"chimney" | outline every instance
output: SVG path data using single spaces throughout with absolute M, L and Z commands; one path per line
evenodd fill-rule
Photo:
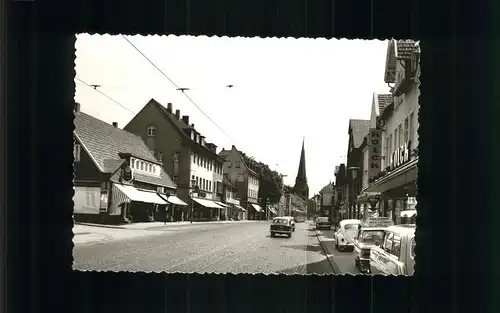
M 79 102 L 75 102 L 74 108 L 74 112 L 80 112 L 80 104 Z
M 185 115 L 187 116 L 182 116 L 182 120 L 185 124 L 189 126 L 189 116 Z
M 172 113 L 172 103 L 167 103 L 167 112 Z
M 191 128 L 194 129 L 195 128 L 195 124 L 191 124 Z
M 204 141 L 205 137 L 206 136 L 200 136 L 200 145 L 201 143 L 204 147 L 205 145 L 205 139 Z
M 175 117 L 176 115 L 177 119 L 180 119 L 180 111 L 178 108 L 175 112 Z
M 116 122 L 112 122 L 112 125 L 116 128 L 118 128 L 118 123 Z

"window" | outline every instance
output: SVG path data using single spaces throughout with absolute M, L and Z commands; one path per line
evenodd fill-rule
M 175 162 L 179 162 L 179 152 L 175 152 L 173 157 L 173 161 Z
M 163 156 L 162 152 L 157 152 L 157 157 L 158 161 L 163 162 Z
M 393 233 L 387 233 L 385 237 L 383 248 L 386 252 L 391 253 L 392 243 Z
M 389 165 L 389 157 L 390 159 L 389 152 L 389 138 L 386 138 L 386 141 L 384 149 L 385 149 L 384 162 L 385 167 L 386 167 L 388 163 Z
M 153 172 L 152 165 L 153 164 L 148 164 L 148 169 L 151 174 Z
M 147 129 L 147 135 L 148 137 L 152 137 L 156 136 L 156 127 L 154 126 L 148 126 Z
M 416 243 L 414 237 L 411 241 L 411 257 L 414 258 L 415 258 L 415 253 Z
M 130 167 L 133 168 L 135 167 L 135 161 L 132 157 L 130 160 Z
M 193 153 L 193 163 L 196 164 L 196 154 Z
M 393 148 L 394 152 L 398 147 L 398 132 L 396 128 L 394 131 L 394 148 L 393 146 L 394 150 Z
M 407 117 L 404 122 L 404 142 L 408 142 L 409 138 L 409 122 Z
M 144 162 L 141 161 L 140 164 L 140 169 L 141 171 L 144 170 Z
M 74 160 L 75 162 L 79 162 L 80 160 L 80 154 L 81 148 L 80 144 L 74 144 L 74 152 L 73 150 L 74 156 Z
M 204 168 L 207 168 L 207 160 L 208 159 L 204 158 Z
M 398 137 L 399 141 L 398 145 L 399 147 L 403 145 L 403 126 L 401 123 L 398 128 Z
M 208 188 L 211 192 L 212 190 L 212 183 L 213 182 L 209 181 L 209 188 Z
M 196 177 L 196 186 L 199 186 L 199 179 L 200 178 Z
M 409 141 L 412 141 L 413 143 L 414 135 L 414 113 L 412 112 L 409 116 Z
M 197 164 L 199 167 L 201 162 L 201 158 L 199 155 L 197 158 Z
M 209 170 L 212 171 L 213 167 L 213 161 L 210 161 L 210 166 Z
M 202 189 L 205 190 L 206 190 L 206 180 L 204 179 L 202 179 Z
M 241 165 L 241 161 L 236 161 L 236 165 L 235 166 L 236 168 L 240 168 Z
M 391 254 L 399 258 L 401 250 L 401 237 L 397 235 L 394 235 L 393 238 L 393 242 L 391 252 Z
M 392 133 L 389 137 L 389 158 L 388 162 L 390 163 L 390 158 L 393 151 L 393 149 L 392 144 L 393 146 Z
M 158 187 L 157 188 L 157 192 L 160 193 L 164 193 L 165 191 L 165 187 L 160 187 L 162 186 Z

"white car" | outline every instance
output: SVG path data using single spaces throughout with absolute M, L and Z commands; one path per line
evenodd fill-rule
M 336 233 L 335 238 L 335 245 L 338 251 L 343 251 L 347 248 L 354 250 L 354 243 L 358 233 L 361 223 L 361 221 L 357 219 L 347 219 L 343 220 L 339 223 L 339 228 Z

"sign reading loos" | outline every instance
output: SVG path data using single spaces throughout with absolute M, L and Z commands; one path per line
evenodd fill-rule
M 368 154 L 369 162 L 369 178 L 376 176 L 380 172 L 381 168 L 381 132 L 383 131 L 376 129 L 370 129 L 369 134 L 369 156 Z

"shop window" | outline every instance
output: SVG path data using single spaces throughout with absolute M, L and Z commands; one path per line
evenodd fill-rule
M 391 254 L 399 258 L 401 250 L 401 237 L 397 235 L 394 235 L 393 240 L 392 248 L 391 250 Z
M 156 135 L 156 127 L 154 126 L 148 126 L 147 129 L 147 136 L 150 137 L 155 137 Z
M 391 253 L 392 245 L 392 243 L 393 233 L 387 233 L 385 237 L 383 248 L 386 252 Z
M 73 149 L 74 157 L 74 162 L 79 162 L 80 160 L 81 147 L 80 144 L 74 144 L 74 151 Z

